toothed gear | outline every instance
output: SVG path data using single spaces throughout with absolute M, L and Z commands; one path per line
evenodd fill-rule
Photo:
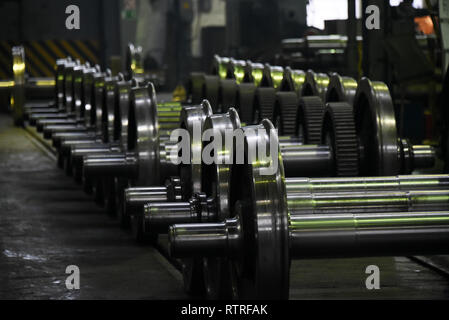
M 222 79 L 221 81 L 220 79 L 219 98 L 219 103 L 218 103 L 222 113 L 223 113 L 227 112 L 229 108 L 234 107 L 235 109 L 236 105 L 237 91 L 237 84 L 235 79 Z
M 254 106 L 254 99 L 257 88 L 254 83 L 242 83 L 238 85 L 237 102 L 237 106 L 240 108 L 239 113 L 241 121 L 248 124 L 251 124 L 253 120 Z
M 273 117 L 275 122 L 280 121 L 278 129 L 279 134 L 284 135 L 295 135 L 296 127 L 296 123 L 298 107 L 298 97 L 295 92 L 289 91 L 291 92 L 278 92 L 276 95 L 276 106 L 275 113 Z
M 321 136 L 323 119 L 325 110 L 325 106 L 323 102 L 320 97 L 316 96 L 309 96 L 307 97 L 303 97 L 299 99 L 296 126 L 296 131 L 305 144 L 321 144 Z
M 272 121 L 276 97 L 276 89 L 269 87 L 259 87 L 256 91 L 256 103 L 255 107 L 259 114 L 258 119 L 254 119 L 256 123 L 261 121 L 263 119 L 268 119 Z
M 330 146 L 334 155 L 335 176 L 357 176 L 359 173 L 359 152 L 354 119 L 353 107 L 349 104 L 345 102 L 336 102 L 327 104 L 323 122 L 322 143 Z

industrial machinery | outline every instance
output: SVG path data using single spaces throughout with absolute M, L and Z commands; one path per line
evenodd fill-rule
M 208 298 L 267 299 L 288 299 L 290 259 L 448 253 L 449 231 L 449 177 L 445 175 L 410 175 L 417 170 L 434 166 L 436 154 L 434 146 L 416 145 L 398 136 L 391 97 L 385 84 L 364 78 L 359 81 L 333 73 L 329 75 L 216 56 L 212 74 L 191 73 L 186 102 L 159 101 L 153 84 L 136 75 L 132 67 L 123 75 L 112 76 L 110 71 L 68 59 L 58 60 L 56 70 L 55 101 L 50 105 L 24 109 L 29 123 L 42 133 L 44 139 L 51 139 L 58 156 L 58 166 L 65 169 L 111 216 L 117 216 L 121 227 L 130 227 L 137 241 L 156 244 L 159 234 L 168 233 L 169 254 L 181 263 L 186 291 L 192 294 L 205 294 Z M 203 134 L 209 130 L 222 136 L 229 130 L 235 134 L 230 144 L 223 140 L 213 154 L 214 163 L 206 163 L 200 156 L 214 145 L 214 140 L 204 140 Z M 178 128 L 187 132 L 189 155 L 186 163 L 174 161 L 182 154 L 181 141 L 171 139 Z M 138 50 L 130 50 L 130 65 L 138 65 Z M 269 155 L 251 152 L 263 147 Z M 243 162 L 233 163 L 242 150 Z
M 290 258 L 341 257 L 438 253 L 448 253 L 448 225 L 447 198 L 441 202 L 438 195 L 448 193 L 444 189 L 444 181 L 434 192 L 430 191 L 429 195 L 436 195 L 435 202 L 429 197 L 423 196 L 431 202 L 424 206 L 426 211 L 410 212 L 408 205 L 411 190 L 404 188 L 405 207 L 388 204 L 390 184 L 376 188 L 379 206 L 371 206 L 370 199 L 374 194 L 354 192 L 361 187 L 384 181 L 400 182 L 403 178 L 363 179 L 358 187 L 357 180 L 345 182 L 355 182 L 355 188 L 348 188 L 354 193 L 326 193 L 322 194 L 308 193 L 296 187 L 295 180 L 285 180 L 282 155 L 273 153 L 269 162 L 250 159 L 243 165 L 232 165 L 229 189 L 229 199 L 230 217 L 217 223 L 187 224 L 174 225 L 170 227 L 170 253 L 176 257 L 221 257 L 229 260 L 229 277 L 233 292 L 237 298 L 281 299 L 288 298 Z M 255 138 L 246 140 L 248 148 L 253 143 L 271 143 L 266 131 Z M 275 156 L 280 160 L 278 168 L 273 175 L 265 175 L 262 168 L 273 165 Z M 259 125 L 270 132 L 274 132 L 274 127 L 268 120 Z M 314 208 L 309 200 L 322 199 L 323 208 Z M 358 203 L 359 197 L 365 199 L 366 205 Z M 342 181 L 329 179 L 331 185 Z M 420 200 L 417 192 L 413 201 Z M 426 178 L 417 176 L 417 182 Z M 213 280 L 221 279 L 214 274 Z

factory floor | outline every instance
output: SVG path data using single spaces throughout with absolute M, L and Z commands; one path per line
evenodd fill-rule
M 181 273 L 172 266 L 158 250 L 152 247 L 137 245 L 126 231 L 120 229 L 115 221 L 107 216 L 62 170 L 57 169 L 55 163 L 39 142 L 23 129 L 13 127 L 9 115 L 0 114 L 0 299 L 182 299 L 187 297 L 183 292 Z M 292 261 L 290 299 L 449 299 L 449 278 L 443 274 L 405 257 Z M 380 290 L 367 290 L 365 284 L 366 277 L 365 270 L 368 265 L 377 265 L 380 270 Z M 67 275 L 65 271 L 68 265 L 77 265 L 80 270 L 80 290 L 67 290 L 65 283 Z M 439 257 L 443 264 L 447 262 L 447 257 Z
M 185 299 L 181 275 L 155 248 L 136 245 L 130 235 L 120 229 L 115 221 L 107 217 L 80 188 L 60 170 L 56 168 L 55 162 L 39 149 L 24 129 L 14 128 L 10 117 L 0 114 L 0 299 Z M 77 265 L 80 270 L 80 290 L 68 290 L 65 285 L 66 277 L 65 270 L 68 265 Z

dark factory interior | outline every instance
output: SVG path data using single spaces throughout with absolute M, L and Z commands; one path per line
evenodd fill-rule
M 449 0 L 17 0 L 0 1 L 0 300 L 160 300 L 181 301 L 173 310 L 176 319 L 185 315 L 207 316 L 270 315 L 273 300 L 299 303 L 303 300 L 449 300 Z

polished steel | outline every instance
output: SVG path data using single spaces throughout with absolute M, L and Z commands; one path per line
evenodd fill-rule
M 336 73 L 332 73 L 330 76 L 328 85 L 325 96 L 325 102 L 347 102 L 351 105 L 353 105 L 354 99 L 356 93 L 357 87 L 357 81 L 350 77 L 341 76 Z
M 316 96 L 320 97 L 325 102 L 325 97 L 330 80 L 328 75 L 321 73 L 316 73 L 310 70 L 306 72 L 304 83 L 301 90 L 301 96 Z
M 230 79 L 235 79 L 237 84 L 239 84 L 243 82 L 245 78 L 245 72 L 246 64 L 247 62 L 243 60 L 237 60 L 232 58 L 231 57 L 227 66 L 228 70 L 227 71 L 227 78 Z
M 170 252 L 175 257 L 198 257 L 208 255 L 212 257 L 228 257 L 234 294 L 239 298 L 287 298 L 289 285 L 289 258 L 342 257 L 436 253 L 447 253 L 449 249 L 449 222 L 448 201 L 447 176 L 420 176 L 337 179 L 285 179 L 281 149 L 277 154 L 272 154 L 270 159 L 253 159 L 248 165 L 233 165 L 230 186 L 233 211 L 228 218 L 216 223 L 172 225 L 169 230 Z M 247 144 L 270 143 L 267 135 L 262 134 L 245 139 Z M 274 157 L 278 158 L 278 166 L 274 173 L 261 175 L 261 168 L 273 168 Z M 266 121 L 261 126 L 272 129 L 272 125 Z M 428 184 L 432 190 L 419 189 Z
M 354 100 L 354 110 L 356 129 L 360 144 L 363 146 L 360 165 L 360 175 L 394 175 L 400 172 L 401 163 L 398 159 L 400 155 L 398 151 L 398 140 L 394 110 L 390 94 L 387 86 L 381 82 L 372 82 L 366 78 L 362 78 L 359 82 Z
M 286 174 L 288 177 L 307 176 L 318 177 L 333 176 L 333 168 L 334 158 L 330 147 L 326 145 L 294 145 L 290 146 L 280 145 L 281 151 Z
M 116 177 L 126 177 L 132 179 L 138 179 L 138 159 L 134 153 L 124 153 L 120 152 L 116 153 L 104 154 L 106 152 L 110 152 L 109 148 L 105 149 L 99 148 L 99 154 L 95 156 L 95 152 L 91 152 L 83 155 L 83 165 L 84 175 L 91 177 L 106 177 L 112 175 Z
M 244 81 L 242 82 L 254 83 L 257 88 L 259 86 L 261 82 L 263 77 L 264 65 L 260 63 L 255 63 L 250 61 L 246 61 L 245 72 Z
M 284 74 L 284 70 L 282 67 L 278 66 L 272 66 L 268 64 L 264 64 L 263 76 L 261 80 L 260 86 L 267 87 L 271 87 L 277 89 L 279 89 L 281 85 L 283 78 Z
M 298 94 L 299 97 L 301 95 L 301 91 L 306 79 L 306 74 L 304 71 L 295 69 L 291 69 L 290 67 L 286 67 L 285 69 L 284 67 L 284 72 L 280 90 L 283 91 L 293 91 Z
M 226 57 L 221 57 L 218 55 L 214 55 L 212 69 L 211 74 L 213 75 L 217 75 L 222 79 L 226 79 L 228 75 L 228 65 L 230 61 L 230 58 Z

